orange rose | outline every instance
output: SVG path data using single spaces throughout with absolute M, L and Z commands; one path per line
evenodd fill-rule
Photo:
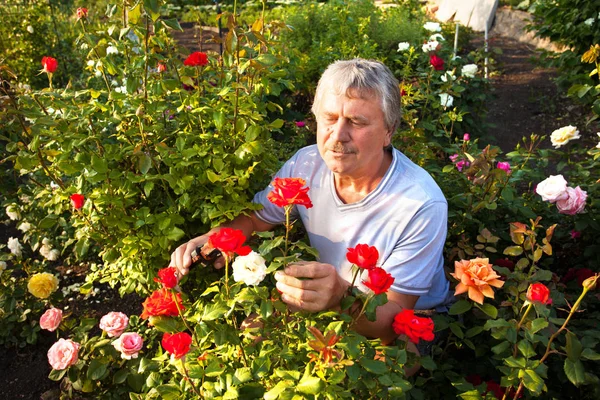
M 499 288 L 504 285 L 504 281 L 499 280 L 500 276 L 493 270 L 492 266 L 487 258 L 478 258 L 470 260 L 455 261 L 455 272 L 450 274 L 459 281 L 455 289 L 455 295 L 467 292 L 470 299 L 482 305 L 485 297 L 494 298 L 494 292 L 491 286 Z
M 180 310 L 184 310 L 180 294 L 177 293 L 174 299 L 172 292 L 163 288 L 152 293 L 143 303 L 143 311 L 141 315 L 141 319 L 146 319 L 152 316 L 177 316 Z M 177 299 L 177 303 L 175 302 L 175 298 Z

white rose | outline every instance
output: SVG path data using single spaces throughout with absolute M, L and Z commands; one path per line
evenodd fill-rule
M 30 34 L 33 34 L 34 32 L 34 28 L 30 25 L 28 25 L 26 29 Z
M 398 45 L 398 52 L 402 52 L 408 50 L 410 48 L 410 44 L 407 42 L 400 42 Z
M 8 217 L 12 220 L 17 220 L 21 217 L 20 216 L 18 209 L 15 204 L 11 204 L 6 207 L 5 211 Z
M 106 48 L 106 53 L 107 55 L 112 54 L 119 54 L 119 52 L 117 48 L 111 45 Z
M 251 251 L 247 256 L 238 256 L 232 264 L 233 275 L 233 279 L 237 282 L 243 281 L 247 285 L 258 285 L 265 278 L 267 269 L 264 258 L 259 254 L 253 251 Z
M 445 39 L 442 34 L 438 33 L 435 33 L 429 37 L 428 41 L 445 41 Z
M 558 129 L 553 132 L 550 137 L 552 144 L 556 149 L 568 143 L 569 141 L 580 138 L 579 132 L 576 127 L 569 125 Z
M 596 147 L 599 148 L 600 148 L 600 142 L 599 142 Z M 600 138 L 600 132 L 596 134 L 599 136 Z
M 592 26 L 594 24 L 595 20 L 593 17 L 591 18 L 589 18 L 584 21 L 584 24 L 588 26 Z
M 465 77 L 472 78 L 474 77 L 478 70 L 478 66 L 475 64 L 467 64 L 462 67 L 461 71 L 461 75 Z
M 568 197 L 567 188 L 567 182 L 562 175 L 558 175 L 554 176 L 552 175 L 546 179 L 538 184 L 535 190 L 542 198 L 542 200 L 547 201 L 554 203 L 559 200 L 562 200 Z
M 452 107 L 454 98 L 449 94 L 445 93 L 441 93 L 440 95 L 439 93 L 440 98 L 440 102 L 443 107 Z
M 0 273 L 6 269 L 7 267 L 7 266 L 6 262 L 2 261 L 0 261 Z
M 447 71 L 439 78 L 444 82 L 453 81 L 457 78 L 454 75 L 454 71 Z
M 53 249 L 46 255 L 46 259 L 50 261 L 55 261 L 59 258 L 60 254 L 60 251 L 57 249 Z
M 31 228 L 31 224 L 27 222 L 23 222 L 16 228 L 18 229 L 24 233 L 30 230 Z
M 435 41 L 430 41 L 422 45 L 422 51 L 426 53 L 431 52 L 436 50 L 439 45 L 439 42 Z
M 22 251 L 23 247 L 19 242 L 18 238 L 9 237 L 8 241 L 7 246 L 11 252 L 13 254 L 18 257 L 22 256 Z
M 441 31 L 441 27 L 439 23 L 435 22 L 428 22 L 423 25 L 424 30 L 425 29 L 431 32 L 439 32 Z

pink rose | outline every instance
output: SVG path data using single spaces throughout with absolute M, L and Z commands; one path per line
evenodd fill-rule
M 470 162 L 465 160 L 460 160 L 462 161 L 459 161 L 455 164 L 458 171 L 462 171 L 462 169 L 466 167 L 467 169 L 470 165 Z
M 456 161 L 459 157 L 459 155 L 458 154 L 454 154 L 450 156 L 449 157 L 449 158 L 454 164 Z
M 110 312 L 101 318 L 99 326 L 103 331 L 107 333 L 109 337 L 119 337 L 125 330 L 128 326 L 128 317 L 124 314 L 120 312 Z
M 63 370 L 75 364 L 78 360 L 78 353 L 80 344 L 69 339 L 67 340 L 61 338 L 55 343 L 51 347 L 48 351 L 48 360 L 53 369 L 58 370 Z
M 62 317 L 63 315 L 62 310 L 55 308 L 50 308 L 41 316 L 40 321 L 40 327 L 51 332 L 56 330 L 59 326 L 62 321 Z
M 566 189 L 567 197 L 556 202 L 559 213 L 564 214 L 570 215 L 574 215 L 583 212 L 585 205 L 587 196 L 587 192 L 582 190 L 578 185 L 575 189 L 569 187 Z
M 535 189 L 536 193 L 540 195 L 544 201 L 548 201 L 553 203 L 559 200 L 562 200 L 568 197 L 567 190 L 567 182 L 562 175 L 552 176 L 552 175 L 546 179 L 538 184 Z
M 295 123 L 298 128 L 302 128 L 306 126 L 306 123 L 303 121 L 298 121 Z
M 572 239 L 574 240 L 580 238 L 582 234 L 580 231 L 572 230 L 570 233 Z
M 498 162 L 497 164 L 497 168 L 505 171 L 507 174 L 510 173 L 511 169 L 510 163 L 508 162 Z
M 469 133 L 465 133 L 463 136 L 463 141 L 470 141 L 470 135 Z
M 132 332 L 128 332 L 122 334 L 118 339 L 112 342 L 112 344 L 116 350 L 121 352 L 121 358 L 126 359 L 137 358 L 139 352 L 143 346 L 143 340 L 141 336 L 137 333 Z

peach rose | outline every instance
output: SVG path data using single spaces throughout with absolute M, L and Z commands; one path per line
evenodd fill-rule
M 62 321 L 62 317 L 63 315 L 62 310 L 55 308 L 50 308 L 41 316 L 40 321 L 40 327 L 51 332 L 56 330 L 59 326 Z
M 81 345 L 69 339 L 67 340 L 61 338 L 55 343 L 51 347 L 48 352 L 48 360 L 53 369 L 58 370 L 63 370 L 75 364 L 78 360 L 78 352 Z
M 558 200 L 556 203 L 559 213 L 569 215 L 574 215 L 583 212 L 586 202 L 587 196 L 587 192 L 582 190 L 579 186 L 575 188 L 568 187 L 566 190 L 567 196 L 565 199 Z
M 455 291 L 455 295 L 467 292 L 470 299 L 482 305 L 485 297 L 494 298 L 494 292 L 491 286 L 499 288 L 503 286 L 504 282 L 498 279 L 500 276 L 496 274 L 489 262 L 488 258 L 476 258 L 471 260 L 463 260 L 455 262 L 455 272 L 450 274 L 459 281 Z
M 120 312 L 110 312 L 101 318 L 99 326 L 109 337 L 118 337 L 125 331 L 128 326 L 129 321 L 127 316 Z
M 143 346 L 143 340 L 141 336 L 137 333 L 132 332 L 128 332 L 122 334 L 118 339 L 112 342 L 112 344 L 116 350 L 121 352 L 121 357 L 124 359 L 128 359 L 137 358 L 139 352 Z

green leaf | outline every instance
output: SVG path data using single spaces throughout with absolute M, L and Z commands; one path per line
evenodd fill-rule
M 161 23 L 165 26 L 170 28 L 176 30 L 183 32 L 183 30 L 179 23 L 179 22 L 176 18 L 172 18 L 174 19 L 161 20 Z
M 474 389 L 469 391 L 458 394 L 459 397 L 464 400 L 481 400 L 482 398 L 478 390 Z
M 220 176 L 214 173 L 212 170 L 208 169 L 206 171 L 208 179 L 212 183 L 218 182 L 220 180 Z
M 273 129 L 279 129 L 284 125 L 284 121 L 281 119 L 276 119 L 268 125 L 268 128 Z
M 497 319 L 498 312 L 497 308 L 490 304 L 486 303 L 482 304 L 483 305 L 476 304 L 476 307 L 480 309 L 482 311 L 487 315 L 493 319 Z
M 162 399 L 169 400 L 177 400 L 182 394 L 181 390 L 178 385 L 170 384 L 166 384 L 164 385 L 160 385 L 155 388 L 157 392 L 161 395 Z
M 360 361 L 361 366 L 366 370 L 373 373 L 378 374 L 383 374 L 387 372 L 388 370 L 386 364 L 382 361 L 365 358 L 361 358 Z
M 463 314 L 468 311 L 472 308 L 472 303 L 466 300 L 459 300 L 451 306 L 448 312 L 449 315 L 458 315 Z
M 532 392 L 536 396 L 540 395 L 544 387 L 544 381 L 535 371 L 528 369 L 524 370 L 520 370 L 518 375 L 520 379 L 522 379 L 524 386 Z
M 534 349 L 532 344 L 527 340 L 522 340 L 517 344 L 518 349 L 524 357 L 529 358 L 530 358 L 536 355 L 536 353 Z
M 152 160 L 151 158 L 148 154 L 144 153 L 138 157 L 138 167 L 140 171 L 145 176 L 152 166 Z
M 587 359 L 587 360 L 598 361 L 600 360 L 600 354 L 596 352 L 589 348 L 585 348 L 583 351 L 582 350 L 581 357 Z
M 503 353 L 505 351 L 510 347 L 510 343 L 506 341 L 504 341 L 493 347 L 491 349 L 493 353 L 498 355 Z
M 167 235 L 166 235 L 170 240 L 177 241 L 182 238 L 185 234 L 185 232 L 181 229 L 177 227 L 173 227 Z
M 548 270 L 544 270 L 540 269 L 540 270 L 536 271 L 532 277 L 530 279 L 531 282 L 540 281 L 551 281 L 553 276 L 552 272 Z
M 120 384 L 124 383 L 128 376 L 129 372 L 128 370 L 122 369 L 113 374 L 113 384 Z
M 214 114 L 213 112 L 213 117 L 215 124 L 216 129 L 220 131 L 224 125 L 225 123 L 225 117 L 224 113 L 220 112 L 215 112 Z
M 253 379 L 253 376 L 250 368 L 248 367 L 244 367 L 242 368 L 238 368 L 233 376 L 237 379 L 238 383 L 244 383 L 249 381 Z
M 205 321 L 209 321 L 214 320 L 223 316 L 229 309 L 222 304 L 216 303 L 210 303 L 205 306 L 203 310 L 201 320 Z
M 581 343 L 575 334 L 569 331 L 566 335 L 566 350 L 568 359 L 574 362 L 579 360 L 581 356 L 582 351 L 582 347 Z
M 144 0 L 144 8 L 145 10 L 154 22 L 160 17 L 160 9 L 159 5 L 158 0 Z
M 162 316 L 150 316 L 149 319 L 149 323 L 161 332 L 166 332 L 170 333 L 177 332 L 182 330 L 182 323 L 179 318 Z
M 48 377 L 51 380 L 56 381 L 60 381 L 68 371 L 68 367 L 67 369 L 60 370 L 52 369 Z
M 311 394 L 315 395 L 321 392 L 325 388 L 325 383 L 318 377 L 309 376 L 307 377 L 303 377 L 296 387 L 297 391 L 306 394 Z
M 585 382 L 585 372 L 584 367 L 581 361 L 577 360 L 578 361 L 573 361 L 567 358 L 564 364 L 564 371 L 568 378 L 575 386 L 579 386 Z
M 42 229 L 47 229 L 52 227 L 57 223 L 58 219 L 58 215 L 52 214 L 50 214 L 45 217 L 39 222 L 39 227 Z
M 103 174 L 101 173 L 106 173 L 108 170 L 108 165 L 107 161 L 103 158 L 98 157 L 96 154 L 93 154 L 91 158 L 91 164 L 93 169 L 97 172 Z
M 503 254 L 511 256 L 518 256 L 522 254 L 523 252 L 523 250 L 521 246 L 510 246 L 506 248 L 505 249 L 503 253 Z
M 537 318 L 531 322 L 531 326 L 530 331 L 533 334 L 547 327 L 548 326 L 548 322 L 546 319 L 542 318 Z
M 515 192 L 513 188 L 507 186 L 507 187 L 504 188 L 501 193 L 502 198 L 507 201 L 511 201 L 515 198 L 514 197 Z
M 98 380 L 102 378 L 105 374 L 107 371 L 107 365 L 102 363 L 98 360 L 96 359 L 92 359 L 88 368 L 87 375 L 88 378 L 92 380 Z
M 505 359 L 504 362 L 507 366 L 514 368 L 525 368 L 526 366 L 526 361 L 525 359 L 521 357 L 517 358 L 511 356 Z
M 456 323 L 452 323 L 449 325 L 451 332 L 459 338 L 462 339 L 464 338 L 464 334 L 460 326 Z

